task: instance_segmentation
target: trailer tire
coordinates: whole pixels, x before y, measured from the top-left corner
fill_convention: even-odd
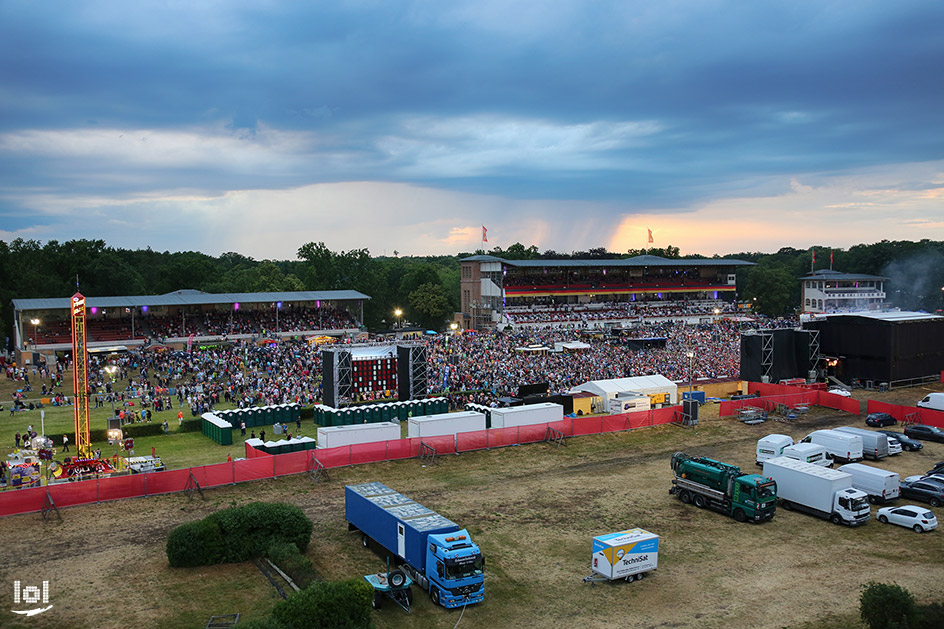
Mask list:
[[[367,534],[362,534],[362,538],[361,540],[364,548],[368,548],[369,546],[369,538]]]
[[[842,519],[838,514],[834,513],[830,516],[830,520],[833,524],[840,525],[842,524]]]
[[[383,600],[383,595],[379,592],[375,591],[372,602],[372,608],[376,610],[381,609]]]
[[[733,515],[734,519],[739,522],[745,522],[747,519],[747,517],[743,510],[740,509],[736,509]]]
[[[431,599],[434,605],[439,606],[440,604],[440,594],[438,588],[434,586],[431,588],[430,593]]]
[[[783,500],[781,505],[784,510],[791,511],[792,509],[792,505],[789,501],[785,500]]]
[[[704,496],[697,494],[693,498],[693,504],[698,508],[706,508],[706,500]]]
[[[625,577],[625,581],[627,582],[631,582],[635,580],[635,575],[629,575]]]
[[[406,576],[404,572],[400,569],[396,569],[391,571],[389,575],[389,579],[390,585],[396,588],[399,588],[403,586],[406,580]]]
[[[690,504],[692,501],[692,497],[690,492],[686,490],[682,490],[679,494],[679,498],[683,504]]]
[[[648,573],[643,572],[636,575],[636,579],[639,580],[643,579],[646,575]]]

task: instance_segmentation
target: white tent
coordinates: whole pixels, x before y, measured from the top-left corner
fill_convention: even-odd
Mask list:
[[[651,395],[662,393],[668,393],[670,404],[678,404],[678,398],[677,385],[662,375],[648,375],[624,378],[590,381],[572,388],[570,392],[584,391],[592,393],[601,397],[607,402],[611,399],[615,398],[617,394],[630,392]]]

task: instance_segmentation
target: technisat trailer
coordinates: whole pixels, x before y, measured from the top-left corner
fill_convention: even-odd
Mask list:
[[[326,448],[401,439],[400,426],[392,422],[379,422],[367,424],[355,424],[339,426],[319,427],[317,431],[317,448]]]
[[[629,581],[643,578],[647,573],[657,569],[658,565],[659,536],[643,529],[636,528],[594,537],[592,541],[592,574],[583,581],[611,580],[622,579]]]
[[[415,438],[454,435],[461,432],[469,432],[484,431],[486,427],[486,419],[483,413],[472,411],[462,411],[460,412],[413,417],[408,420],[408,438]]]
[[[492,409],[491,416],[491,428],[507,428],[519,426],[555,422],[563,419],[563,405],[550,403],[535,404]]]

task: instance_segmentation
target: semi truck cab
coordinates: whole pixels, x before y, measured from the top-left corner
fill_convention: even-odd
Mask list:
[[[430,594],[434,602],[450,608],[484,601],[484,559],[477,545],[472,542],[467,531],[463,529],[454,533],[429,535],[428,539],[426,563]]]
[[[847,489],[836,492],[834,500],[833,512],[837,514],[848,524],[855,526],[866,523],[870,518],[870,508],[867,494],[861,490],[855,489]]]

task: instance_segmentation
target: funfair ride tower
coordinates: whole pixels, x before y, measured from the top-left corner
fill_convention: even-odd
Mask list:
[[[76,293],[72,298],[72,341],[74,400],[75,437],[77,453],[79,458],[90,458],[91,452],[89,407],[86,329],[85,321],[86,317],[86,301],[83,295]]]

